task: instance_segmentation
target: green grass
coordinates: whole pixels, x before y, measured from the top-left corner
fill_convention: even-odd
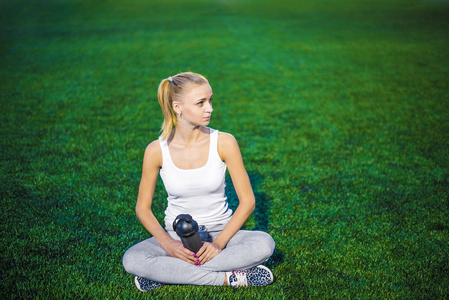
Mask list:
[[[276,7],[265,1],[175,1],[16,1],[0,1],[1,155],[1,298],[61,298],[262,299],[322,298],[401,299],[407,298],[440,299],[449,298],[449,90],[448,85],[449,71],[449,1],[280,1]],[[162,120],[155,93],[160,79],[188,69],[208,76],[215,93],[211,127],[236,135],[259,203],[245,228],[267,230],[274,238],[278,246],[269,264],[277,280],[267,288],[233,289],[217,287],[169,286],[147,293],[139,293],[120,264],[125,249],[149,236],[133,213],[145,146],[156,137]],[[159,180],[154,204],[157,218],[162,221],[166,194]],[[230,181],[227,189],[232,208],[238,203]]]

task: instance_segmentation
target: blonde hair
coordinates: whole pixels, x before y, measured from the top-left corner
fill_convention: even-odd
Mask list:
[[[208,80],[203,76],[199,74],[191,72],[184,72],[162,80],[158,89],[158,100],[164,116],[164,120],[161,128],[162,134],[162,138],[165,140],[169,138],[172,130],[177,123],[177,116],[173,108],[173,101],[181,101],[181,96],[189,86],[207,84]]]

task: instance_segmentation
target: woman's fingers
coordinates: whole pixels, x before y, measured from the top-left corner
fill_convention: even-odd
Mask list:
[[[204,242],[203,246],[198,251],[196,254],[184,247],[181,241],[173,241],[173,242],[170,248],[169,254],[174,257],[178,258],[187,262],[194,265],[200,266],[205,263],[212,259],[221,252],[221,248],[217,245],[213,243]]]
[[[173,240],[170,246],[167,250],[170,256],[178,258],[192,264],[196,263],[198,258],[195,257],[195,254],[191,251],[184,247],[181,241]]]
[[[183,247],[183,260],[192,264],[195,264],[197,261],[196,254],[186,248]]]
[[[202,246],[198,251],[196,254],[197,257],[201,257],[201,256],[207,249],[207,244],[210,244],[206,242],[204,242]]]
[[[219,248],[219,246],[213,243],[204,243],[203,247],[198,252],[199,260],[200,264],[203,264],[207,262],[213,258],[221,252],[221,248]],[[201,250],[204,248],[205,248],[203,251]]]

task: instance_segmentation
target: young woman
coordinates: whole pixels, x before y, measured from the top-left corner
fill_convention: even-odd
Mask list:
[[[273,274],[268,268],[262,265],[273,253],[275,244],[271,236],[264,232],[239,230],[255,208],[255,199],[237,142],[233,136],[207,127],[213,111],[212,104],[213,91],[206,78],[199,74],[187,72],[162,80],[158,90],[158,98],[164,117],[161,137],[148,145],[144,153],[143,168],[136,207],[136,213],[143,226],[154,236],[135,245],[126,251],[123,258],[124,269],[135,276],[135,284],[139,290],[146,291],[169,284],[212,285],[217,286],[226,285],[235,287],[248,285],[259,286],[269,285],[273,280]],[[179,214],[190,214],[208,236],[196,254],[185,248],[173,228],[173,222]],[[152,212],[151,207],[157,179],[160,174],[168,195],[168,204],[165,214],[165,230],[159,223]],[[225,192],[225,177],[227,167],[240,203],[234,213],[229,209]]]

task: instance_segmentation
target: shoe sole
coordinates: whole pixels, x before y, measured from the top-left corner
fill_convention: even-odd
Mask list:
[[[140,284],[138,281],[137,276],[135,276],[134,282],[138,290],[140,290],[142,292],[148,292],[145,290],[141,289]]]

